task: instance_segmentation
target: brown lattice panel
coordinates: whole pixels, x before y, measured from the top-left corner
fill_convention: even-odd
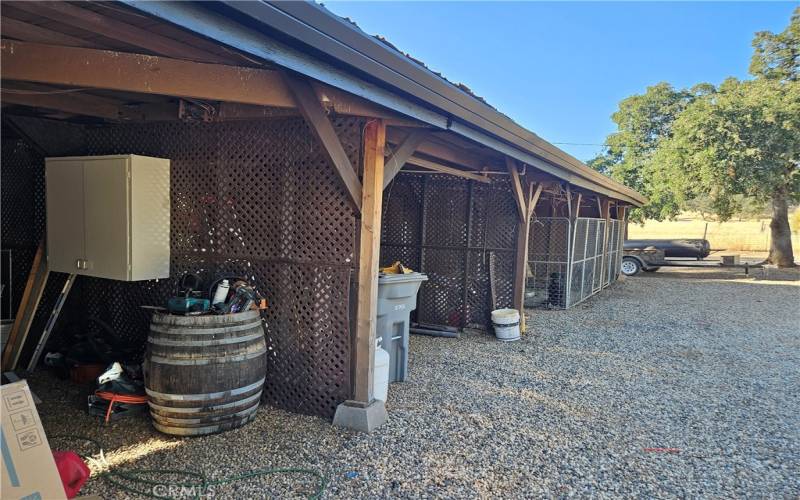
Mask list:
[[[264,398],[269,403],[296,412],[332,417],[337,404],[351,396],[350,342],[352,270],[357,268],[356,218],[342,186],[301,117],[289,117],[247,122],[207,123],[162,122],[86,128],[86,145],[77,153],[73,143],[69,154],[137,154],[171,158],[171,280],[128,283],[90,278],[78,279],[58,327],[90,314],[109,322],[122,340],[144,347],[150,315],[140,305],[161,305],[173,292],[176,280],[186,271],[199,272],[207,284],[223,272],[248,277],[260,288],[271,304],[264,315],[268,347],[268,369]],[[3,241],[17,241],[34,250],[43,228],[43,160],[25,149],[3,149]],[[333,123],[353,164],[360,165],[362,119],[335,117]],[[14,195],[8,186],[26,186],[19,211],[7,218],[6,208]],[[60,276],[56,276],[46,295],[51,298],[57,293]],[[36,214],[33,221],[19,214],[31,210]]]
[[[384,192],[381,257],[382,266],[398,260],[429,275],[429,281],[423,284],[419,297],[417,319],[422,322],[460,327],[469,326],[487,326],[491,309],[489,258],[494,255],[494,279],[497,307],[510,307],[513,301],[513,276],[517,221],[517,214],[508,179],[500,178],[487,185],[447,175],[400,173]]]

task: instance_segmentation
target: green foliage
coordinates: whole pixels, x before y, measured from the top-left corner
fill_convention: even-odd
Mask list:
[[[776,195],[783,195],[795,200],[800,194],[800,177],[797,172],[800,159],[800,82],[763,79],[743,82],[730,78],[724,82],[717,91],[697,99],[688,106],[673,123],[670,136],[662,140],[652,158],[653,163],[658,165],[660,185],[658,189],[672,193],[677,203],[683,205],[687,200],[701,196],[709,196],[712,210],[724,221],[737,213],[739,196],[751,197],[762,204]]]
[[[750,81],[728,79],[717,88],[703,83],[690,89],[676,89],[664,82],[649,88],[644,94],[632,96],[622,101],[612,117],[619,129],[607,138],[607,151],[589,162],[590,166],[637,190],[649,198],[649,204],[631,214],[634,220],[672,218],[685,208],[700,207],[703,213],[714,213],[722,220],[747,211],[759,211],[772,198],[800,199],[800,50],[800,7],[794,13],[789,27],[782,33],[759,32],[755,35],[751,71],[756,78]]]
[[[587,163],[592,167],[649,197],[650,203],[641,209],[634,210],[631,214],[631,219],[640,221],[645,218],[661,220],[676,215],[681,209],[672,193],[658,188],[658,183],[653,181],[662,174],[652,162],[653,156],[662,140],[671,136],[672,124],[685,108],[699,97],[706,95],[714,89],[709,85],[701,85],[689,90],[677,90],[667,83],[662,83],[649,87],[644,94],[631,96],[620,102],[619,110],[611,116],[619,130],[608,136],[606,152]]]
[[[780,81],[797,81],[800,70],[800,6],[794,10],[789,26],[782,33],[776,34],[769,32],[757,32],[753,41],[754,53],[751,60],[750,72],[754,77]]]

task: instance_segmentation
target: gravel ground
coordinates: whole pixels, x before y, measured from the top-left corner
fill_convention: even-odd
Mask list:
[[[499,343],[485,335],[467,334],[456,340],[412,336],[409,382],[391,385],[388,405],[390,421],[372,436],[337,430],[323,420],[262,407],[256,421],[242,429],[204,438],[176,439],[157,434],[143,417],[103,427],[80,406],[85,390],[40,374],[30,380],[34,390],[46,401],[39,408],[48,434],[90,435],[106,444],[105,458],[115,467],[194,469],[216,479],[263,467],[311,467],[328,476],[326,498],[439,497],[554,497],[559,496],[754,497],[797,498],[800,493],[800,285],[797,272],[745,278],[739,273],[696,273],[672,270],[628,278],[570,311],[530,311],[529,333],[517,343]],[[297,497],[314,489],[312,479],[282,475],[250,480],[214,490],[216,497]],[[97,493],[106,498],[122,498],[126,495],[102,477],[89,482],[82,493]],[[676,448],[675,452],[648,451],[647,448]]]

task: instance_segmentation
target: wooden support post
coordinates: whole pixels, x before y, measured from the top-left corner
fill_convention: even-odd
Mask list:
[[[411,157],[418,147],[425,139],[428,134],[425,130],[415,130],[409,134],[389,158],[385,161],[384,184],[384,190],[388,185],[400,171],[403,166]]]
[[[520,312],[520,331],[524,334],[526,327],[524,300],[526,287],[528,252],[528,245],[532,207],[538,200],[542,188],[541,183],[537,188],[535,196],[532,184],[527,184],[527,198],[523,187],[522,180],[515,161],[509,158],[505,158],[512,178],[512,186],[519,213],[519,222],[517,234],[516,249],[513,295],[513,307]]]
[[[520,333],[525,334],[526,324],[524,310],[524,298],[526,286],[527,272],[528,248],[528,242],[530,226],[530,218],[520,220],[517,234],[515,268],[513,294],[514,304],[514,308],[518,310],[520,314]]]
[[[373,399],[374,348],[376,340],[377,295],[384,165],[385,125],[381,120],[368,122],[364,135],[364,172],[363,177],[358,286],[357,322],[355,344],[355,381],[354,400],[365,405],[371,403]]]
[[[598,200],[600,212],[600,217],[605,220],[601,259],[601,288],[606,285],[607,270],[609,265],[607,258],[611,222],[610,211],[610,200],[606,199],[601,200],[598,194]]]
[[[628,239],[628,215],[627,206],[622,206],[617,209],[622,211],[621,212],[620,220],[622,220],[624,225],[624,236],[622,242]]]
[[[384,423],[387,418],[384,402],[374,399],[374,353],[376,341],[377,301],[382,203],[384,168],[385,123],[382,119],[375,119],[367,123],[364,130],[363,183],[361,205],[357,300],[352,362],[353,386],[353,398],[338,405],[334,418],[333,425],[370,433]]]
[[[323,107],[317,98],[309,80],[285,73],[285,79],[298,107],[309,126],[312,132],[321,144],[325,155],[335,168],[347,191],[356,210],[360,212],[362,205],[362,185]],[[381,176],[381,182],[383,182],[383,170],[384,154],[382,148],[380,152]],[[385,127],[382,136],[385,144]],[[377,224],[380,225],[380,217]],[[383,189],[382,183],[379,188]]]

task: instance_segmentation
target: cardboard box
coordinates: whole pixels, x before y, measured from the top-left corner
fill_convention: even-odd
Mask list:
[[[67,498],[29,388],[26,381],[22,381],[0,386],[0,413],[2,413],[2,433],[0,437],[2,474],[2,500],[59,500]]]

